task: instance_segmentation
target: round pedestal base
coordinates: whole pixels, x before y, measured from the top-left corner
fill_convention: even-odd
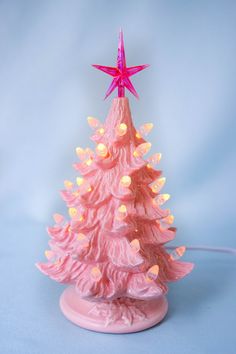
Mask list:
[[[74,287],[68,287],[62,294],[60,298],[60,307],[65,317],[77,325],[90,330],[108,333],[127,333],[141,331],[157,324],[165,317],[168,307],[168,303],[164,295],[154,300],[147,301],[123,298],[108,302],[91,302],[81,299],[76,292]]]

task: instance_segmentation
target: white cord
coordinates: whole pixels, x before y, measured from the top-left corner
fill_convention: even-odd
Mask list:
[[[229,253],[235,255],[236,255],[236,248],[228,248],[218,247],[200,246],[186,246],[187,251],[188,250],[207,251],[212,252]],[[170,250],[175,249],[176,249],[176,246],[167,246],[166,248]]]

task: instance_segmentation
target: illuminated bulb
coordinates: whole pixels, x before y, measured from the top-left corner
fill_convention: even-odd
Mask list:
[[[116,129],[117,135],[122,136],[124,136],[126,134],[127,130],[127,125],[125,123],[121,123]]]
[[[89,185],[87,189],[87,192],[91,192],[92,191],[92,187]]]
[[[99,127],[100,125],[101,127],[101,122],[97,119],[93,117],[89,117],[91,116],[87,117],[87,120],[90,127],[94,129]]]
[[[72,196],[78,197],[80,195],[79,191],[76,191],[72,193],[74,195]]]
[[[145,154],[149,152],[147,151],[149,151],[151,147],[151,143],[147,142],[148,143],[143,143],[139,145],[136,149],[133,154],[136,157],[143,156]]]
[[[102,274],[99,268],[97,267],[93,267],[91,270],[91,275],[93,279],[97,281],[101,279],[102,275]]]
[[[70,217],[73,218],[75,218],[77,215],[78,214],[77,209],[72,207],[73,208],[69,208],[68,212]]]
[[[153,168],[156,164],[160,162],[162,155],[161,153],[157,153],[155,154],[149,158],[148,157],[148,161],[147,168]]]
[[[84,178],[80,177],[77,177],[76,180],[77,185],[80,186],[84,183]]]
[[[139,139],[143,138],[142,137],[139,132],[136,132],[135,136]]]
[[[105,133],[105,129],[103,128],[101,128],[96,131],[101,135],[103,135]]]
[[[81,147],[77,147],[76,149],[76,153],[77,155],[80,159],[81,160],[83,161],[86,160],[92,156],[93,156],[93,152],[90,148],[82,149]]]
[[[166,201],[170,199],[170,195],[168,194],[161,194],[157,196],[156,201],[158,205],[163,205]]]
[[[146,123],[139,128],[139,132],[141,136],[145,136],[152,130],[153,126],[153,124],[151,123]]]
[[[73,185],[73,183],[71,181],[67,180],[65,180],[64,183],[65,188],[68,189],[72,189]]]
[[[79,233],[77,237],[78,242],[79,241],[83,241],[86,237],[83,233]]]
[[[88,240],[87,235],[86,237],[83,233],[79,233],[77,237],[77,239],[80,245],[85,247],[88,246]]]
[[[81,222],[85,220],[84,219],[83,215],[79,215],[81,216],[77,219]]]
[[[133,251],[136,253],[140,251],[140,243],[138,239],[133,239],[130,243],[130,245]]]
[[[91,158],[87,160],[86,159],[85,163],[88,167],[89,166],[92,164],[93,160]]]
[[[124,187],[128,188],[130,186],[131,182],[131,177],[129,176],[123,176],[120,181],[120,184]]]
[[[46,250],[45,253],[45,257],[49,260],[50,260],[54,259],[55,255],[55,253],[54,252],[50,250]]]
[[[55,213],[53,216],[54,221],[58,224],[62,223],[64,219],[64,218],[61,214]]]
[[[173,224],[174,220],[174,216],[172,215],[168,215],[166,218],[162,219],[162,221],[170,225]]]
[[[118,211],[122,213],[126,213],[127,211],[127,209],[125,205],[121,205],[118,209]]]
[[[182,257],[186,250],[186,247],[185,246],[181,246],[177,248],[172,252],[171,251],[170,258],[173,261],[177,260],[181,257]]]
[[[107,149],[106,145],[102,144],[104,143],[99,143],[96,148],[96,152],[98,156],[102,157],[106,157],[108,153],[108,149]]]
[[[159,272],[159,266],[157,265],[155,265],[150,268],[149,269],[147,272],[147,276],[146,277],[147,281],[152,281],[157,279]]]
[[[77,177],[77,180],[76,178],[77,183],[80,188],[79,187],[79,192],[81,195],[87,192],[88,192],[92,191],[92,187],[91,186],[88,182],[88,181],[81,177]]]
[[[78,157],[82,160],[85,152],[83,151],[85,150],[80,147],[77,147],[76,149],[76,153]]]
[[[118,214],[117,219],[120,220],[121,220],[125,218],[127,213],[127,209],[125,205],[120,205],[118,209]]]
[[[154,183],[151,187],[151,188],[154,193],[158,193],[165,183],[166,179],[167,178],[163,177],[161,178],[160,178],[156,181]]]

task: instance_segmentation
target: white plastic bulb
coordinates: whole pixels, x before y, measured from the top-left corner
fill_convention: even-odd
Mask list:
[[[124,136],[127,132],[127,125],[124,123],[122,123],[118,125],[116,129],[116,132],[118,136]]]
[[[179,246],[181,247],[177,247],[174,251],[172,251],[170,255],[170,259],[173,261],[177,260],[182,257],[186,250],[186,247],[184,246]]]
[[[101,123],[98,119],[93,117],[89,116],[87,119],[89,126],[94,129],[101,127],[102,124]]]
[[[130,176],[127,175],[126,177],[126,175],[122,177],[120,181],[121,186],[124,187],[128,188],[130,186],[131,182],[132,181]]]
[[[130,245],[132,249],[135,253],[138,253],[140,250],[140,243],[138,239],[133,239],[130,243]]]
[[[151,143],[147,142],[148,143],[143,143],[139,145],[138,145],[133,154],[136,157],[140,157],[146,154],[151,148]]]
[[[98,156],[105,158],[107,156],[108,152],[108,150],[105,144],[101,143],[99,143],[96,148],[96,152]]]
[[[93,267],[91,270],[91,276],[95,281],[99,281],[101,279],[102,275],[102,274],[99,268],[97,267]]]
[[[156,265],[154,265],[150,268],[149,269],[147,272],[146,278],[148,281],[152,281],[157,279],[159,272],[159,267],[156,263]]]

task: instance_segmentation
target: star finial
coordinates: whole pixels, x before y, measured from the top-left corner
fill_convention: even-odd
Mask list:
[[[98,65],[91,65],[100,70],[113,77],[113,79],[105,95],[105,99],[113,92],[116,87],[118,88],[118,97],[125,97],[125,87],[137,98],[139,98],[138,94],[135,89],[129,77],[135,74],[149,66],[148,64],[130,67],[126,67],[125,51],[124,46],[123,33],[120,29],[119,38],[118,51],[117,62],[117,66],[113,67]]]

